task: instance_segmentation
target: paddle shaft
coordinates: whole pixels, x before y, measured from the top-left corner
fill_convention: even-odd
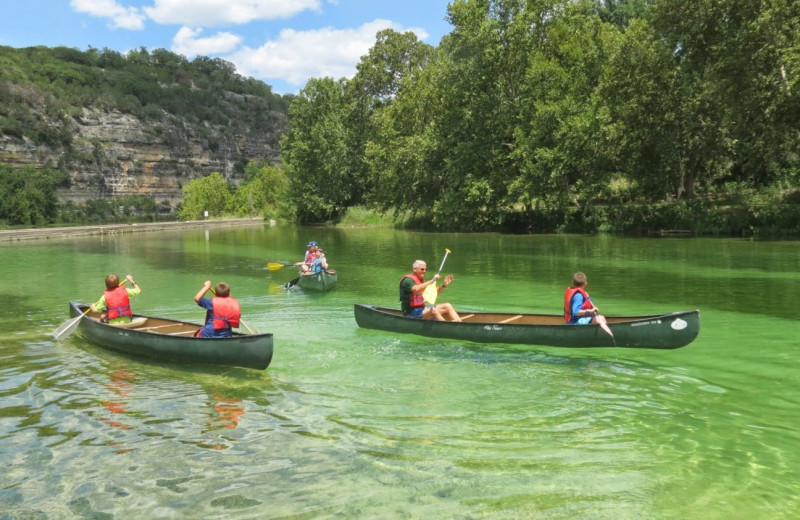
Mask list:
[[[423,299],[430,305],[434,305],[438,297],[438,288],[435,280],[431,285],[428,286],[423,293]],[[441,263],[439,269],[436,274],[440,275],[448,255],[451,251],[449,249],[445,249],[445,254]]]

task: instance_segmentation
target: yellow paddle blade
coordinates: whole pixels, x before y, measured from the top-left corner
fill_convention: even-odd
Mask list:
[[[272,271],[281,269],[285,265],[281,263],[271,262],[269,262],[267,265],[268,270]]]
[[[435,282],[428,286],[423,292],[423,299],[427,304],[431,305],[435,305],[438,296],[438,292],[437,283]]]

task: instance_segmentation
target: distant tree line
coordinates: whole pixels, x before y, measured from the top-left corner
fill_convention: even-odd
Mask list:
[[[800,35],[797,3],[732,0],[452,0],[446,17],[454,28],[435,49],[410,34],[384,30],[351,79],[312,78],[290,105],[291,130],[282,139],[282,157],[299,217],[303,221],[337,220],[351,207],[361,205],[404,216],[427,227],[467,230],[645,231],[649,229],[684,229],[725,233],[800,233]]]

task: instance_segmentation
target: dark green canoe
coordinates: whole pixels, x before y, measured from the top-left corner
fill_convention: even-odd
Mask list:
[[[356,303],[354,309],[356,321],[359,327],[399,333],[409,333],[428,337],[461,340],[482,343],[502,343],[584,348],[595,347],[611,347],[673,349],[685,346],[697,337],[700,327],[699,310],[684,311],[658,315],[619,317],[606,317],[612,336],[607,333],[598,325],[565,325],[563,316],[555,315],[500,313],[460,313],[462,323],[405,318],[399,310]]]
[[[99,313],[89,312],[80,322],[79,328],[84,336],[92,343],[110,350],[132,355],[179,362],[242,367],[257,369],[266,369],[271,361],[273,353],[273,337],[272,333],[256,334],[244,334],[235,332],[232,338],[196,338],[192,336],[202,325],[181,321],[134,314],[132,323],[121,327],[99,322]],[[72,301],[70,305],[70,316],[77,317],[87,309],[86,305]]]
[[[329,269],[329,270],[307,275],[301,275],[297,280],[296,285],[306,290],[317,291],[323,292],[332,289],[336,284],[338,280],[338,275],[335,269]]]

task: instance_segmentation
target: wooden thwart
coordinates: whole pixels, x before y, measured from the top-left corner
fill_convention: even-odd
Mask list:
[[[522,315],[517,315],[512,317],[511,317],[504,320],[500,321],[500,323],[504,324],[518,319],[522,317]]]

